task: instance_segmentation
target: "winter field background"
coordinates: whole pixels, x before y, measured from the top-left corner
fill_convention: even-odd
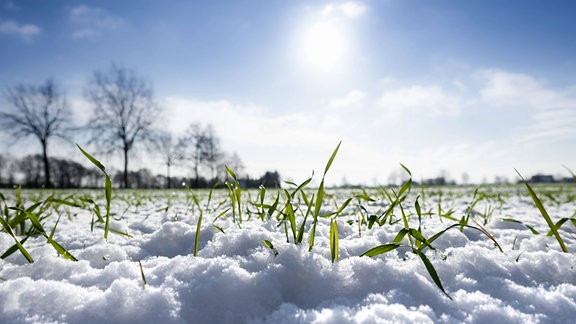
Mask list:
[[[0,323],[398,323],[403,322],[490,323],[571,323],[576,312],[575,240],[576,188],[574,184],[532,185],[539,201],[559,228],[558,233],[568,253],[563,252],[558,239],[548,234],[550,228],[524,185],[465,187],[417,187],[408,180],[402,187],[343,189],[309,188],[306,184],[284,184],[285,189],[242,190],[234,182],[226,189],[211,190],[145,191],[132,190],[112,191],[108,238],[104,239],[106,206],[104,190],[65,191],[35,190],[2,190],[1,204],[4,232],[0,233],[0,253],[5,253],[0,264]],[[373,257],[361,255],[379,246],[396,247]],[[29,263],[14,242],[26,238],[22,247],[35,262]],[[12,228],[12,237],[4,226],[19,218],[28,218]]]

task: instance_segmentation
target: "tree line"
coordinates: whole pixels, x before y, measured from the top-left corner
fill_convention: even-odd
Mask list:
[[[108,69],[94,72],[84,89],[85,97],[93,109],[86,125],[73,125],[71,108],[65,93],[54,79],[49,79],[40,84],[20,84],[6,89],[3,94],[4,101],[0,109],[0,130],[16,141],[26,138],[34,138],[40,145],[42,153],[17,159],[0,154],[0,185],[8,186],[17,181],[14,174],[21,173],[25,185],[32,187],[56,187],[60,188],[97,186],[97,182],[92,181],[98,177],[94,170],[85,167],[74,161],[49,156],[50,145],[58,138],[71,142],[71,138],[82,139],[86,145],[99,154],[120,154],[123,162],[123,170],[115,174],[115,182],[124,188],[171,188],[181,186],[183,181],[194,188],[210,187],[227,179],[226,165],[240,173],[244,167],[237,153],[230,154],[221,150],[219,139],[211,125],[191,124],[183,136],[177,138],[169,131],[161,129],[164,109],[154,97],[151,84],[133,70],[113,64]],[[166,168],[164,175],[156,175],[146,169],[130,171],[130,155],[137,150],[152,152],[161,158]],[[280,175],[276,172],[266,172],[261,178],[252,180],[247,177],[241,179],[247,187],[263,184],[272,187],[280,186]],[[170,175],[174,166],[188,166],[193,176],[187,178],[175,178]]]
[[[43,158],[41,154],[28,155],[20,158],[5,154],[0,154],[0,188],[12,188],[18,185],[30,188],[45,188],[45,182]],[[102,186],[102,172],[94,167],[87,167],[80,163],[69,159],[53,157],[49,157],[49,162],[52,185],[55,188],[94,188]],[[225,176],[221,175],[211,179],[201,176],[197,178],[189,177],[169,177],[163,174],[155,174],[147,168],[143,168],[136,171],[129,171],[127,175],[130,188],[160,189],[165,188],[182,188],[184,184],[192,188],[225,187],[223,180]],[[268,171],[261,178],[251,179],[247,176],[240,179],[243,188],[255,188],[263,185],[268,188],[277,187],[280,181],[280,176],[277,171],[272,172]],[[113,172],[113,183],[121,183],[124,178],[123,172]],[[16,174],[21,176],[17,179]]]

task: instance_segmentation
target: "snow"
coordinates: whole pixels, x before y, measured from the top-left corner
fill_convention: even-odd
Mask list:
[[[18,251],[0,262],[0,323],[362,323],[573,323],[576,312],[576,252],[575,227],[568,221],[560,231],[570,253],[563,253],[554,237],[546,236],[547,225],[527,195],[515,186],[501,204],[496,200],[482,200],[474,209],[481,213],[488,207],[496,209],[484,226],[504,249],[503,254],[482,233],[469,229],[450,229],[433,243],[445,257],[426,248],[426,254],[433,264],[450,299],[436,286],[419,257],[407,246],[373,258],[360,256],[363,252],[381,244],[390,243],[402,227],[400,223],[369,229],[364,225],[359,236],[357,223],[346,221],[358,219],[358,210],[353,203],[344,211],[348,216],[339,217],[339,262],[331,263],[329,242],[330,219],[320,219],[312,252],[308,251],[309,223],[301,245],[287,242],[283,227],[273,218],[262,221],[254,215],[239,226],[232,221],[231,213],[216,219],[227,203],[203,215],[198,256],[193,256],[198,210],[189,209],[190,201],[185,192],[176,192],[166,212],[168,192],[114,192],[112,206],[116,214],[111,227],[128,232],[132,237],[111,233],[106,241],[100,226],[91,231],[92,212],[86,208],[60,207],[61,218],[54,238],[80,261],[74,262],[64,259],[41,236],[29,238],[24,244],[36,262],[28,263]],[[423,211],[432,210],[432,216],[424,216],[422,232],[428,237],[452,224],[438,219],[436,198],[430,195],[419,200]],[[472,197],[472,188],[469,193],[442,196],[443,210],[454,208],[454,217],[461,218]],[[546,208],[555,221],[563,217],[575,217],[576,201],[567,199],[561,203],[546,201]],[[369,212],[376,213],[387,205],[382,197],[375,203],[360,202]],[[0,253],[4,253],[15,241],[5,233],[0,233]],[[534,235],[523,224],[503,222],[501,218],[513,218],[535,227],[542,234]],[[355,191],[339,190],[335,196],[339,203],[354,195]],[[223,191],[215,193],[211,206],[228,199]],[[414,211],[415,192],[405,201],[406,211]],[[49,217],[43,220],[46,229],[52,228],[56,217]],[[264,239],[273,242],[277,255],[262,243]],[[10,204],[15,192],[6,190],[5,194]],[[411,227],[417,227],[417,218],[412,216]],[[139,261],[147,282],[143,285]],[[328,211],[334,206],[326,204],[322,209]],[[212,226],[222,227],[224,234]]]

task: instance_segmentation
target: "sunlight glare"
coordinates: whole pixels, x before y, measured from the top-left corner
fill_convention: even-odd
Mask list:
[[[347,39],[344,30],[334,23],[328,22],[319,22],[312,25],[305,33],[301,49],[303,62],[308,67],[316,70],[327,71],[335,69],[339,67],[344,63],[348,49]]]

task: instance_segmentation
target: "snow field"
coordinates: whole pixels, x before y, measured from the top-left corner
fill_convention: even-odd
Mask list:
[[[330,219],[319,218],[313,250],[308,253],[309,218],[302,245],[287,242],[285,233],[275,216],[262,221],[254,215],[239,226],[233,222],[230,213],[214,220],[228,204],[218,204],[227,199],[226,191],[216,191],[210,208],[204,214],[197,257],[193,256],[198,211],[191,209],[185,192],[177,192],[166,211],[168,192],[115,192],[112,205],[115,215],[111,227],[129,233],[132,237],[111,233],[105,241],[102,228],[89,229],[93,213],[88,209],[64,207],[54,238],[80,261],[74,262],[63,259],[41,236],[31,237],[24,244],[36,262],[30,264],[17,252],[0,261],[0,322],[5,323],[380,323],[462,323],[572,323],[576,308],[576,252],[575,227],[568,222],[559,229],[570,253],[562,253],[554,237],[546,236],[547,226],[528,196],[514,187],[505,190],[504,204],[489,197],[476,205],[477,218],[502,246],[503,254],[482,233],[469,229],[450,229],[432,244],[447,257],[427,249],[426,254],[436,269],[445,289],[454,300],[448,299],[434,283],[419,257],[406,245],[388,253],[371,258],[359,255],[376,246],[391,242],[402,227],[402,222],[369,228],[362,224],[361,236],[358,232],[358,210],[353,203],[337,218],[339,231],[339,261],[332,264],[329,241]],[[427,238],[452,224],[447,218],[440,221],[436,211],[438,199],[431,190],[425,198],[418,198],[423,210],[432,214],[423,218],[422,231]],[[458,188],[443,188],[442,210],[454,209],[454,217],[461,218],[472,198],[472,193]],[[576,201],[566,199],[560,203],[545,202],[549,213],[556,221],[562,217],[574,217]],[[375,215],[387,206],[387,200],[376,192],[369,192],[376,202],[358,202]],[[404,203],[406,212],[411,213],[410,226],[417,227],[414,205],[418,189]],[[340,205],[343,200],[356,194],[353,190],[327,190]],[[0,253],[4,253],[15,241],[8,235],[0,232]],[[496,209],[486,220],[480,216],[488,205]],[[326,199],[323,211],[333,210],[333,200]],[[47,217],[44,226],[52,228],[56,217]],[[523,224],[528,224],[539,230],[539,235],[532,234]],[[271,241],[278,254],[263,244],[264,239]],[[513,218],[523,223],[502,222],[501,218]],[[140,273],[139,260],[146,279],[145,287]],[[245,208],[254,210],[245,198]],[[12,197],[14,192],[4,192],[6,197]],[[213,224],[223,229],[223,234]]]

